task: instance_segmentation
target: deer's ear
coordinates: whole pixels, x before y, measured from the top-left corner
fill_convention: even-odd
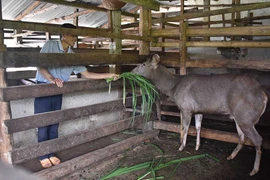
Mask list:
[[[152,60],[152,62],[155,68],[157,68],[159,61],[160,63],[160,58],[158,54],[154,54],[156,55],[153,55]]]

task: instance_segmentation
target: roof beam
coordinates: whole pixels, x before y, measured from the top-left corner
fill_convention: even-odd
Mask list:
[[[160,7],[160,6],[158,2],[154,0],[120,0],[124,2],[133,4],[141,6],[145,8],[154,10],[158,11]]]
[[[96,5],[85,4],[76,2],[72,2],[60,0],[38,0],[39,1],[47,2],[49,3],[62,5],[67,6],[82,8],[94,10],[99,11],[107,12],[107,9],[95,6]],[[36,0],[34,0],[36,1],[38,1]]]
[[[42,3],[38,1],[37,1],[33,3],[26,9],[16,17],[15,18],[14,20],[20,20],[33,10]]]

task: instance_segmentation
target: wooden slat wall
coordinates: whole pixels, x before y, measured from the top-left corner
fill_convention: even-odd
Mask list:
[[[76,146],[77,145],[81,144],[98,139],[102,137],[106,136],[122,131],[131,127],[130,118],[124,120],[122,120],[102,126],[102,127],[91,130],[83,131],[54,139],[52,140],[41,142],[31,146],[15,149],[10,152],[10,156],[14,164],[20,163],[25,161],[31,159],[50,153],[55,152]],[[135,127],[141,125],[145,117],[141,116],[137,116],[135,119],[134,125]]]
[[[66,121],[83,117],[91,115],[100,113],[105,112],[119,111],[124,109],[123,101],[124,100],[120,99],[119,100],[111,101],[97,104],[67,109],[37,114],[31,116],[9,119],[11,120],[5,120],[4,122],[6,126],[6,132],[9,134],[27,130],[33,128],[41,127]],[[130,97],[126,99],[126,103],[125,105],[126,107],[130,107],[132,106],[131,102],[131,98]],[[138,98],[138,103],[140,103],[140,101]]]

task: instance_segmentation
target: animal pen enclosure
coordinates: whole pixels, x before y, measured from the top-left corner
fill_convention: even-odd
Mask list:
[[[147,0],[149,1],[122,0],[123,4],[118,6],[118,1],[109,0],[99,4],[91,4],[91,1],[73,1],[47,0],[33,1],[29,0],[28,5],[23,12],[17,12],[17,17],[10,19],[2,19],[2,13],[4,9],[0,7],[0,39],[1,61],[0,77],[1,93],[1,137],[1,159],[11,164],[20,164],[48,153],[62,151],[130,128],[130,120],[117,115],[110,121],[105,121],[91,129],[71,130],[56,139],[39,143],[28,143],[21,145],[15,144],[15,138],[21,132],[57,123],[71,122],[76,124],[78,118],[87,118],[92,115],[115,112],[128,112],[131,105],[131,97],[127,100],[126,107],[122,104],[122,100],[117,92],[122,86],[121,80],[111,84],[114,91],[110,100],[82,106],[68,108],[57,111],[33,115],[26,114],[21,117],[14,116],[11,105],[18,101],[38,97],[60,94],[85,93],[86,90],[89,94],[108,90],[108,85],[105,81],[97,80],[84,80],[78,79],[65,83],[64,88],[57,88],[51,84],[46,84],[14,86],[9,86],[11,80],[34,78],[35,71],[21,71],[7,72],[7,68],[63,66],[78,65],[87,65],[91,71],[95,66],[97,71],[103,72],[107,71],[119,73],[127,71],[135,64],[143,62],[149,53],[155,52],[161,55],[162,64],[174,69],[178,73],[184,75],[197,68],[204,69],[252,69],[265,71],[270,69],[269,55],[266,59],[243,59],[237,60],[218,58],[205,58],[189,53],[188,48],[208,48],[219,47],[224,49],[229,48],[270,48],[270,42],[265,37],[270,36],[270,26],[261,23],[270,19],[269,12],[270,2],[259,2],[255,1],[247,4],[241,4],[239,0],[233,0],[228,4],[217,4],[206,0],[200,5],[188,5],[184,0],[180,0],[179,12],[158,12],[161,7],[171,7],[167,5],[161,5],[164,1]],[[161,106],[174,106],[175,104],[167,100],[162,99],[157,105],[157,119],[154,113],[144,133],[106,147],[66,161],[57,166],[37,172],[36,174],[47,179],[55,179],[113,155],[122,152],[151,138],[158,136],[159,130],[164,130],[179,133],[179,124],[161,121],[161,115],[179,116],[179,112],[173,112],[162,110]],[[74,48],[75,54],[39,54],[39,48],[16,48],[6,47],[3,40],[12,38],[4,35],[14,33],[12,39],[22,43],[32,38],[36,41],[41,40],[30,35],[35,34],[44,36],[46,41],[56,35],[64,33],[77,35],[79,40],[77,44],[78,48]],[[45,8],[70,7],[77,9],[73,13],[47,21],[39,22],[20,21],[27,15],[37,13],[46,13]],[[108,22],[98,28],[78,26],[78,17],[92,12],[104,12],[108,17]],[[238,143],[237,133],[202,128],[201,137],[228,142]],[[62,28],[57,24],[71,19],[77,25],[77,29],[70,29]],[[135,119],[135,126],[142,128],[143,124],[143,117],[138,115]],[[267,9],[268,14],[254,16],[252,10]],[[89,48],[79,48],[87,39],[95,42],[91,44],[83,44]],[[263,148],[270,149],[269,139],[265,138]],[[189,135],[196,136],[195,128],[190,126]],[[122,24],[123,17],[127,17],[133,22]],[[129,6],[129,10],[120,10],[125,2]],[[0,4],[8,8],[7,1],[2,0]],[[218,15],[222,20],[211,20]],[[192,20],[204,17],[204,20],[192,21]],[[264,85],[269,91],[270,83]],[[242,12],[249,12],[244,18]],[[269,121],[263,124],[269,127]],[[247,145],[252,145],[249,141],[245,141]],[[224,40],[215,40],[220,37]],[[212,9],[216,7],[224,7],[217,9]],[[30,38],[25,37],[27,34]]]

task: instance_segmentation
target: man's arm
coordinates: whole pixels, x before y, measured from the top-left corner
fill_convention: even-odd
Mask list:
[[[39,67],[38,70],[41,75],[50,82],[57,85],[57,86],[61,88],[62,86],[63,88],[63,83],[64,81],[58,78],[54,78],[49,72],[46,68]]]
[[[80,73],[86,78],[91,79],[103,79],[112,78],[113,76],[114,80],[115,80],[119,79],[119,75],[118,74],[110,73],[96,73],[90,72],[86,70],[86,71]]]

